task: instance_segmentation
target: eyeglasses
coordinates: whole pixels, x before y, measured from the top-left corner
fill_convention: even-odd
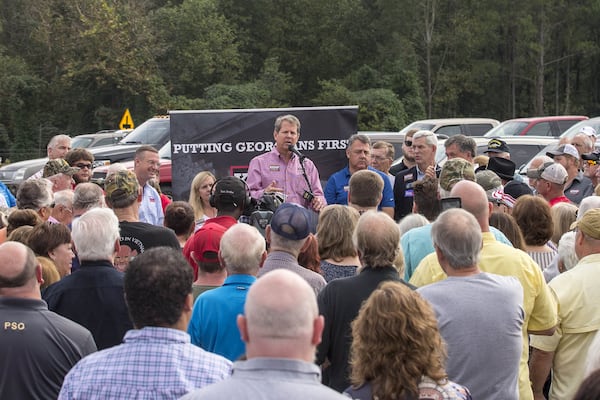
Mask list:
[[[590,166],[594,166],[598,164],[598,161],[594,160],[586,160],[587,164]]]
[[[412,141],[409,140],[405,140],[404,143],[406,146],[411,147],[412,145]]]
[[[75,164],[75,167],[82,169],[87,169],[91,170],[92,168],[92,164],[88,164],[78,163],[80,164]]]

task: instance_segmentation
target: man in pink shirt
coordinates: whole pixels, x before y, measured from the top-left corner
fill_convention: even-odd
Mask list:
[[[275,122],[274,135],[275,142],[273,148],[267,153],[254,157],[249,163],[247,182],[252,197],[259,200],[264,193],[274,193],[278,192],[283,194],[286,202],[298,204],[319,212],[326,204],[317,168],[310,159],[299,157],[300,153],[294,153],[290,148],[295,148],[300,135],[300,121],[293,115],[284,115],[278,117]]]

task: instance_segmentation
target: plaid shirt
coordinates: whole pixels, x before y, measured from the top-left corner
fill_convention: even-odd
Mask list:
[[[185,332],[173,329],[156,327],[146,327],[140,330],[131,330],[126,333],[123,344],[92,354],[79,361],[66,376],[58,399],[177,399],[190,391],[224,379],[231,374],[231,362],[223,357],[207,352],[191,344],[189,335]]]

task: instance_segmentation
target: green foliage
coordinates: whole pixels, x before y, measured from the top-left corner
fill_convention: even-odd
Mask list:
[[[356,92],[354,92],[359,105],[358,130],[392,131],[397,131],[408,124],[406,112],[402,103],[393,92],[387,89],[370,89]]]

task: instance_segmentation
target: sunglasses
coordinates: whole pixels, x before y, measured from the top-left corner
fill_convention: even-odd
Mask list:
[[[91,170],[92,168],[92,164],[88,164],[78,163],[80,164],[75,164],[75,167],[82,169],[87,169]]]
[[[404,143],[406,146],[411,147],[413,142],[409,140],[405,140]]]
[[[586,160],[587,164],[590,166],[594,166],[598,164],[598,161],[592,160]]]

